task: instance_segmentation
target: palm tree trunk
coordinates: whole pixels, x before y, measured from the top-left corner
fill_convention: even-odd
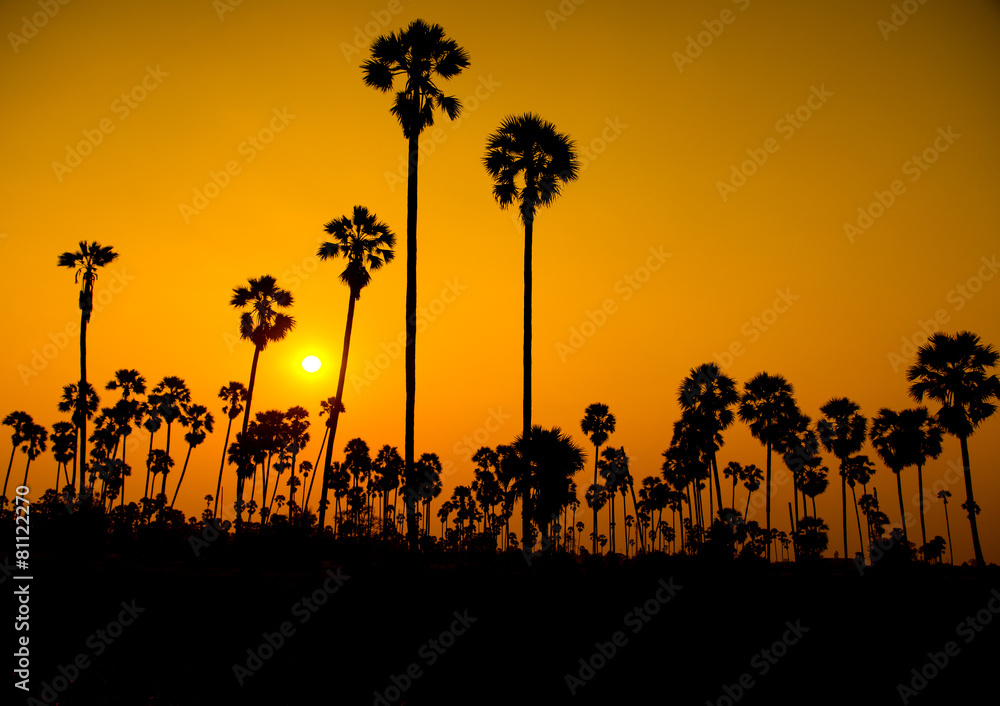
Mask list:
[[[312,473],[310,477],[308,490],[306,494],[302,510],[307,511],[311,496],[311,493],[314,481],[317,474],[322,472],[320,461],[325,449],[325,447],[329,432],[329,428],[325,426],[324,435],[322,439],[320,448]]]
[[[720,513],[723,508],[723,502],[721,492],[720,480],[715,451],[712,454],[711,460],[715,483],[718,502],[718,509]]]
[[[229,440],[233,418],[231,415],[227,425],[227,431],[222,452],[222,456],[215,497],[215,503],[213,513],[213,517],[218,517],[219,497],[221,491],[222,479],[225,466],[226,454],[229,444]]]
[[[167,438],[165,450],[167,459],[166,460],[166,466],[165,466],[161,483],[161,492],[166,498],[166,480],[168,473],[167,473],[171,459],[170,454],[171,430],[172,422],[168,422],[167,427]]]
[[[173,507],[186,471],[191,453],[194,446],[189,444],[189,448],[187,452],[184,464],[172,499],[170,505],[171,509]]]
[[[530,524],[531,502],[530,493],[532,469],[530,454],[531,415],[532,403],[531,387],[532,377],[531,351],[532,343],[532,283],[533,214],[522,211],[525,236],[524,259],[524,327],[523,354],[523,425],[522,436],[525,446],[525,479],[528,490],[523,496],[522,507],[522,537],[523,549],[529,553],[532,549],[530,538]]]
[[[857,502],[856,494],[854,486],[851,486],[852,492],[852,496],[854,503],[856,514],[856,518],[859,535],[859,541],[861,548],[862,556],[865,556],[865,545],[860,520],[860,514]]]
[[[9,462],[2,493],[3,497],[7,497],[6,495],[7,491],[8,483],[11,472],[13,459],[18,445],[14,445],[12,449],[10,457]]]
[[[597,553],[598,516],[598,512],[596,502],[593,506],[593,532],[592,553],[596,555]],[[595,444],[595,462],[594,479],[593,483],[596,487],[597,482],[599,451],[599,446]]]
[[[155,432],[151,432],[150,437],[149,448],[147,458],[147,470],[144,488],[144,493],[143,497],[147,498],[149,497],[150,489],[151,455],[153,443],[153,439]],[[155,484],[155,476],[154,478],[154,486]]]
[[[407,215],[406,233],[407,243],[407,276],[405,310],[406,345],[405,350],[405,417],[404,466],[407,477],[411,477],[414,471],[415,378],[415,353],[417,314],[416,310],[417,294],[417,223],[418,187],[419,132],[409,135],[408,142]],[[416,518],[416,499],[412,493],[406,493],[404,498],[407,518],[407,533],[411,551],[417,552],[419,545]]]
[[[31,457],[32,456],[28,455],[22,486],[27,486],[28,477],[28,473],[30,466],[31,461]]]
[[[844,548],[844,552],[843,556],[845,561],[849,559],[850,556],[848,548],[847,519],[846,504],[846,475],[843,471],[843,460],[841,460],[842,513],[843,538]],[[815,515],[815,503],[814,505],[814,517]]]
[[[640,542],[640,546],[643,552],[646,552],[645,543],[645,533],[642,529],[642,524],[639,516],[634,488],[634,483],[630,482],[629,485],[633,501],[633,507],[635,515],[635,520]],[[662,515],[662,509],[661,511],[661,517]]]
[[[980,542],[976,517],[976,507],[973,496],[973,492],[969,454],[966,437],[960,437],[960,442],[963,461],[964,476],[967,498],[968,515],[971,527],[974,551],[977,568],[982,569],[986,567],[986,565]]]
[[[260,346],[255,346],[254,356],[253,357],[244,413],[244,418],[242,426],[242,437],[245,443],[250,416],[253,392],[254,388],[257,367],[260,351]],[[242,521],[244,478],[237,472],[237,500],[236,507],[237,511],[235,529],[234,533],[238,535],[242,533]]]
[[[86,332],[92,293],[90,284],[85,275],[84,291],[81,293],[80,364],[81,375],[77,398],[77,411],[79,418],[79,450],[78,454],[80,473],[80,486],[79,493],[81,500],[85,490],[85,482],[87,463],[86,455],[87,383]]]
[[[896,472],[898,497],[901,516],[901,524],[904,538],[904,542],[908,542],[906,524],[905,512],[903,499],[901,481],[901,470]]]
[[[615,554],[615,533],[614,492],[613,490],[610,494],[609,505],[609,524],[610,546],[611,554]]]
[[[328,502],[328,492],[329,488],[327,480],[332,464],[332,457],[340,411],[343,406],[342,397],[346,376],[346,372],[357,292],[352,288],[349,293],[349,301],[342,356],[335,403],[328,420],[329,435],[325,458],[323,476],[321,480],[321,492],[318,529],[322,533],[325,523],[326,509]]]
[[[950,561],[951,565],[954,565],[954,560],[953,549],[950,532],[950,525],[947,508],[947,501],[945,501],[944,507],[946,518],[946,526],[948,538],[948,544],[950,555]]]
[[[766,497],[766,528],[767,536],[770,537],[771,523],[771,518],[770,514],[771,510],[771,443],[769,439],[766,443],[767,460],[766,463],[766,485],[765,489]],[[768,540],[766,552],[766,559],[770,562],[770,540]]]
[[[921,527],[922,547],[927,544],[926,533],[924,507],[924,498],[922,478],[922,464],[917,464],[918,479],[919,511]]]
[[[748,490],[748,494],[745,509],[743,516],[744,516],[744,520],[746,520],[750,502],[751,496],[753,491],[752,490]]]

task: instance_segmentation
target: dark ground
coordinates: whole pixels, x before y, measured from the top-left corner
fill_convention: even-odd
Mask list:
[[[33,540],[29,633],[6,632],[5,652],[11,656],[17,635],[30,635],[31,700],[16,688],[9,703],[44,703],[43,685],[61,687],[56,702],[65,706],[115,704],[538,704],[584,703],[715,704],[904,704],[897,689],[951,641],[955,643],[946,665],[905,702],[915,704],[980,702],[983,692],[995,694],[994,678],[1000,666],[1000,617],[988,607],[1000,577],[995,565],[981,577],[968,567],[881,564],[860,574],[854,566],[826,561],[811,566],[720,563],[653,557],[620,565],[578,562],[557,554],[541,558],[530,569],[522,555],[469,557],[460,565],[445,566],[327,544],[321,547],[292,534],[265,542],[254,538],[238,551],[221,539],[195,556],[187,542],[134,544],[113,555],[86,549],[85,531],[57,543],[54,536]],[[590,660],[602,642],[607,653],[620,631],[614,656],[581,675],[580,659]],[[55,680],[80,656],[87,664],[72,683]],[[248,668],[248,649],[265,658],[239,682],[233,666]],[[17,615],[12,578],[1,585],[9,616]],[[130,625],[116,626],[124,602],[142,610]],[[287,621],[283,644],[269,655],[266,634],[278,634]],[[409,668],[417,677],[398,696],[393,689]],[[652,612],[645,621],[631,611],[648,602]],[[302,602],[315,593],[323,603],[311,609]],[[571,694],[566,674],[583,680]],[[676,594],[663,604],[668,592],[662,586],[676,586]],[[980,627],[957,628],[971,617]],[[771,647],[786,635],[794,644]],[[783,656],[770,658],[760,651],[772,649]],[[1000,590],[991,606],[1000,612]],[[454,626],[464,633],[442,636]]]

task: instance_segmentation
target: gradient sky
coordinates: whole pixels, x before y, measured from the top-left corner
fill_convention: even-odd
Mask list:
[[[0,6],[7,47],[0,51],[0,88],[9,105],[0,116],[0,264],[5,344],[0,351],[1,414],[22,408],[50,427],[61,387],[79,376],[77,286],[55,258],[84,239],[113,245],[121,257],[101,273],[89,338],[89,378],[102,386],[118,368],[138,368],[152,385],[166,375],[181,376],[222,427],[194,452],[179,504],[189,515],[198,513],[213,486],[224,435],[218,388],[248,377],[253,347],[237,340],[237,313],[227,304],[233,288],[267,272],[295,294],[295,331],[262,354],[253,411],[303,405],[313,414],[313,460],[322,432],[318,401],[334,394],[348,297],[336,263],[318,263],[323,224],[364,204],[398,233],[397,260],[375,275],[358,303],[337,452],[356,435],[373,447],[403,444],[404,362],[396,342],[404,328],[405,140],[389,109],[391,97],[363,87],[360,68],[372,39],[419,18],[438,24],[471,54],[471,67],[442,87],[465,103],[461,121],[441,120],[425,134],[420,171],[418,299],[427,325],[418,338],[416,452],[437,452],[446,466],[444,501],[456,484],[472,482],[471,450],[510,441],[520,431],[523,231],[494,201],[482,162],[486,138],[507,114],[533,111],[576,139],[584,165],[579,178],[536,222],[534,260],[534,422],[567,430],[588,450],[588,471],[577,477],[581,497],[592,472],[592,448],[578,427],[588,403],[607,402],[619,422],[611,444],[626,446],[635,478],[658,473],[677,416],[676,387],[691,367],[714,359],[741,384],[760,370],[785,375],[807,415],[836,395],[858,400],[866,414],[910,406],[904,372],[931,321],[950,333],[967,328],[1000,345],[1000,282],[997,276],[1000,175],[1000,4],[985,0],[903,3],[913,14],[895,14],[892,2],[766,3],[755,0],[665,3],[579,1],[506,3],[301,1],[68,2],[49,18],[35,1],[13,0]],[[1000,561],[998,420],[992,419],[970,441],[972,463],[986,560]],[[764,465],[764,448],[738,423],[729,431],[719,460]],[[961,481],[949,485],[956,561],[972,557]],[[841,548],[836,470],[817,507],[831,528],[829,554]],[[894,526],[899,524],[894,478],[881,464],[875,485]],[[958,442],[948,437],[944,455],[924,470],[928,488],[960,460]],[[787,530],[787,485],[776,490],[772,523]],[[928,537],[946,532],[940,504],[929,509]],[[324,368],[310,376],[299,365],[308,353],[323,358]],[[909,468],[902,477],[909,509],[917,477]],[[35,468],[45,483],[54,464],[49,453]]]

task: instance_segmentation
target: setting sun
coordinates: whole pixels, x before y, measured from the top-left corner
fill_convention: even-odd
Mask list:
[[[303,369],[310,373],[315,373],[321,368],[322,364],[321,360],[317,356],[311,355],[303,359],[302,364]]]

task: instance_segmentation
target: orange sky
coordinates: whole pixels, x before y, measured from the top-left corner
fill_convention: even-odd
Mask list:
[[[786,375],[807,415],[835,395],[857,399],[866,414],[909,406],[904,375],[912,353],[902,339],[922,340],[921,323],[938,317],[949,332],[967,328],[1000,345],[1000,286],[996,280],[1000,138],[1000,7],[985,0],[912,4],[913,16],[893,15],[893,3],[847,2],[777,6],[752,0],[675,3],[516,2],[499,5],[439,2],[192,1],[173,3],[68,2],[49,18],[35,1],[15,0],[0,7],[7,48],[0,52],[0,89],[8,99],[2,127],[0,261],[6,343],[0,351],[1,414],[21,408],[51,426],[60,388],[78,377],[77,341],[62,338],[79,320],[76,286],[55,257],[85,239],[113,245],[121,257],[101,274],[89,338],[90,378],[102,386],[119,367],[138,368],[153,385],[165,375],[180,375],[222,424],[218,387],[248,377],[252,347],[237,340],[237,314],[227,305],[232,288],[268,272],[295,295],[295,331],[262,354],[254,410],[305,405],[313,415],[316,457],[319,401],[334,393],[347,300],[337,264],[317,262],[323,224],[362,203],[397,231],[398,259],[376,274],[358,304],[338,447],[358,435],[374,446],[403,443],[404,362],[393,346],[404,326],[405,142],[384,95],[362,86],[360,67],[371,39],[420,18],[440,24],[471,56],[471,67],[444,87],[466,104],[462,119],[425,132],[420,177],[418,298],[428,325],[418,339],[416,448],[450,462],[443,499],[473,476],[464,437],[505,444],[520,430],[523,231],[495,205],[481,160],[487,136],[507,113],[536,112],[576,139],[582,155],[582,174],[535,223],[534,421],[568,430],[587,449],[578,424],[588,403],[605,401],[619,421],[610,443],[627,447],[636,479],[658,472],[677,411],[676,388],[690,367],[715,359],[741,384],[760,370]],[[970,443],[985,556],[1000,562],[997,419],[988,421]],[[224,428],[195,450],[179,505],[194,515],[214,486]],[[743,425],[735,425],[719,458],[764,466],[764,451]],[[972,556],[961,482],[950,486],[956,561]],[[839,547],[839,491],[834,485],[817,503],[831,527],[831,552]],[[958,443],[949,437],[943,456],[924,471],[929,486],[959,460]],[[898,525],[894,480],[882,466],[876,482],[884,509]],[[776,491],[773,524],[787,530],[787,486]],[[945,534],[941,506],[931,506],[928,535]],[[309,376],[298,364],[309,353],[324,359],[322,371]],[[35,469],[47,480],[53,463],[48,453]],[[904,473],[904,491],[915,493],[913,469]]]

